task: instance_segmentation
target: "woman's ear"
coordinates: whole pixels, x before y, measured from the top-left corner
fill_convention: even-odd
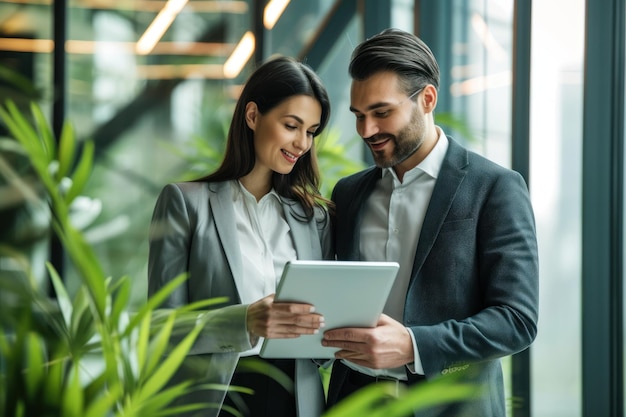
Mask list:
[[[250,129],[254,131],[255,130],[258,114],[258,108],[255,102],[251,101],[246,104],[245,111],[245,119],[247,124]]]

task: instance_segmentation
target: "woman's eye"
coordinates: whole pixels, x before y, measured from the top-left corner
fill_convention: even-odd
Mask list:
[[[307,131],[307,136],[312,137],[310,138],[314,137],[315,133],[315,131]]]
[[[294,130],[298,128],[295,126],[286,124],[285,127],[289,130]]]

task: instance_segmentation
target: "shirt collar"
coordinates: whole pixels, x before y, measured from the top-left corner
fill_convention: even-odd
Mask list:
[[[246,201],[256,203],[256,199],[243,185],[239,180],[234,180],[232,183],[235,196],[235,199],[238,195]],[[262,197],[258,204],[261,204],[265,201],[270,200],[281,203],[281,200],[278,194],[273,187],[266,195]]]

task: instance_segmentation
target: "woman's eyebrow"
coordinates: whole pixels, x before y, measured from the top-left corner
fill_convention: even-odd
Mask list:
[[[286,114],[285,117],[287,117],[295,119],[298,123],[303,124],[304,124],[304,122],[299,116],[291,114]]]
[[[303,125],[305,124],[303,118],[302,120],[299,116],[291,114],[288,114],[284,116],[287,117],[289,117],[294,119],[299,123]],[[320,123],[316,123],[316,124],[311,125],[311,127],[317,127],[321,124]]]

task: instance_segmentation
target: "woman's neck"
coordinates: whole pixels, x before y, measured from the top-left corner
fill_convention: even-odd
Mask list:
[[[255,174],[254,171],[239,179],[240,182],[244,187],[249,192],[256,198],[257,202],[271,190],[271,173],[268,175],[263,175]]]

